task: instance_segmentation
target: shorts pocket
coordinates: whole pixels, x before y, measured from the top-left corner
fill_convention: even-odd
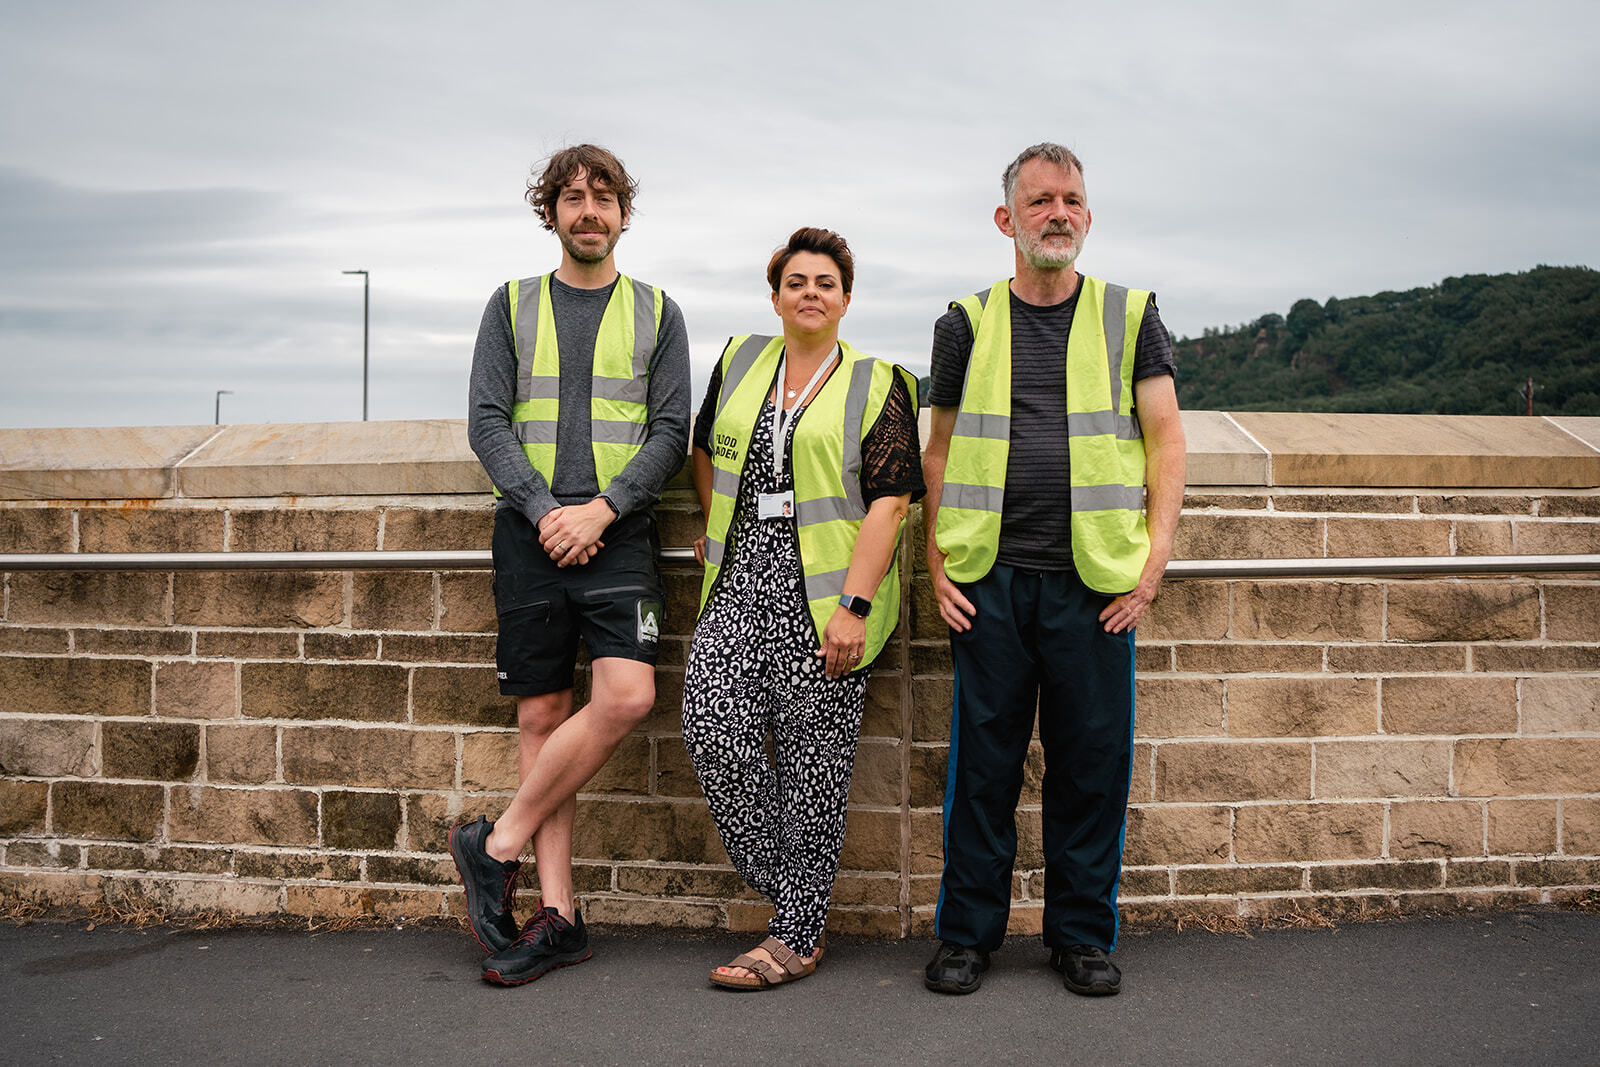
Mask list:
[[[551,604],[547,599],[526,604],[501,608],[497,607],[497,615],[502,631],[508,628],[521,629],[530,626],[544,626],[549,623],[551,612]]]
[[[552,671],[549,626],[551,615],[551,602],[544,600],[515,607],[499,613],[496,652],[497,677],[502,684],[522,685],[542,683]]]
[[[632,596],[642,595],[651,591],[641,584],[635,583],[608,587],[584,590],[578,595],[583,601],[593,603],[615,600],[622,600]]]
[[[497,616],[502,619],[518,612],[539,608],[548,616],[550,607],[550,590],[531,577],[514,572],[496,572],[493,581],[493,592]]]

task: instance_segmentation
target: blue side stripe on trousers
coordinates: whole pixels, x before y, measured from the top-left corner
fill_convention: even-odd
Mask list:
[[[949,857],[949,824],[953,801],[958,763],[959,709],[961,681],[959,668],[953,663],[954,682],[953,690],[949,748],[947,763],[947,779],[942,812],[942,843],[946,865]],[[935,916],[935,934],[942,939],[941,919],[945,893],[944,879],[942,874]]]
[[[1117,875],[1111,890],[1110,901],[1113,914],[1113,934],[1108,951],[1115,949],[1120,929],[1120,913],[1118,909],[1118,894],[1122,869],[1121,857],[1124,853],[1127,822],[1127,801],[1124,802],[1123,817],[1119,835]],[[1134,636],[1135,630],[1131,628],[1126,632],[1129,649],[1129,751],[1130,757],[1128,783],[1128,789],[1131,790],[1132,762],[1134,751],[1134,723],[1137,713],[1135,701]]]

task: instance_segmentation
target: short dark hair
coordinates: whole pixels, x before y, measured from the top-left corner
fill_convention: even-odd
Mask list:
[[[809,252],[826,256],[832,259],[838,268],[843,292],[849,295],[852,291],[854,274],[853,256],[846,240],[837,232],[817,227],[802,227],[794,232],[785,244],[774,251],[767,269],[767,277],[773,292],[777,292],[784,270],[791,259],[798,253]]]
[[[1056,143],[1042,142],[1025,149],[1009,164],[1003,173],[1002,182],[1005,206],[1009,209],[1014,208],[1013,201],[1021,168],[1027,162],[1036,158],[1041,158],[1056,165],[1076,169],[1081,178],[1084,172],[1082,163],[1072,150]]]
[[[547,230],[554,230],[554,204],[562,189],[577,178],[580,171],[585,172],[593,184],[603,187],[616,196],[625,220],[631,215],[632,203],[638,191],[638,183],[630,176],[621,160],[609,150],[592,144],[582,144],[561,149],[548,158],[538,178],[528,180],[525,197],[539,216],[541,225]]]

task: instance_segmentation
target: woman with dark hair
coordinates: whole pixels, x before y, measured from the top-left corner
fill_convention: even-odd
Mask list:
[[[811,974],[822,954],[821,939],[844,836],[846,806],[870,665],[898,621],[899,581],[894,556],[909,502],[922,494],[914,378],[906,370],[863,354],[838,339],[838,326],[850,303],[855,264],[845,239],[829,230],[802,227],[771,258],[767,275],[783,335],[731,338],[712,376],[695,428],[692,470],[708,530],[695,546],[705,569],[699,617],[685,672],[684,739],[721,837],[738,873],[776,907],[763,944],[710,974],[712,983],[733,989],[762,989]],[[770,732],[775,760],[766,755]]]

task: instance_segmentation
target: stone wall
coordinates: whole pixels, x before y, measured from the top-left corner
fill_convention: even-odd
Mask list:
[[[0,895],[67,907],[124,899],[236,915],[444,917],[460,910],[444,834],[456,820],[500,807],[516,777],[511,702],[496,693],[489,575],[483,571],[173,572],[9,571],[0,588]],[[1136,751],[1121,903],[1132,917],[1470,905],[1586,893],[1600,883],[1600,575],[1580,573],[1471,578],[1169,580],[1140,635]],[[286,551],[484,549],[493,508],[456,422],[0,432],[0,552]],[[1600,552],[1600,421],[1187,413],[1192,471],[1177,553],[1183,559],[1585,553]],[[655,710],[581,796],[575,845],[580,893],[591,921],[755,929],[767,911],[729,868],[681,745],[678,710],[698,569],[667,566],[667,623]],[[831,927],[888,936],[929,933],[937,891],[951,662],[918,555],[920,531],[908,540],[906,615],[872,680]],[[1041,886],[1036,747],[1024,786],[1013,929],[1037,929]],[[664,545],[686,545],[694,532],[691,494],[678,486],[660,508]]]

